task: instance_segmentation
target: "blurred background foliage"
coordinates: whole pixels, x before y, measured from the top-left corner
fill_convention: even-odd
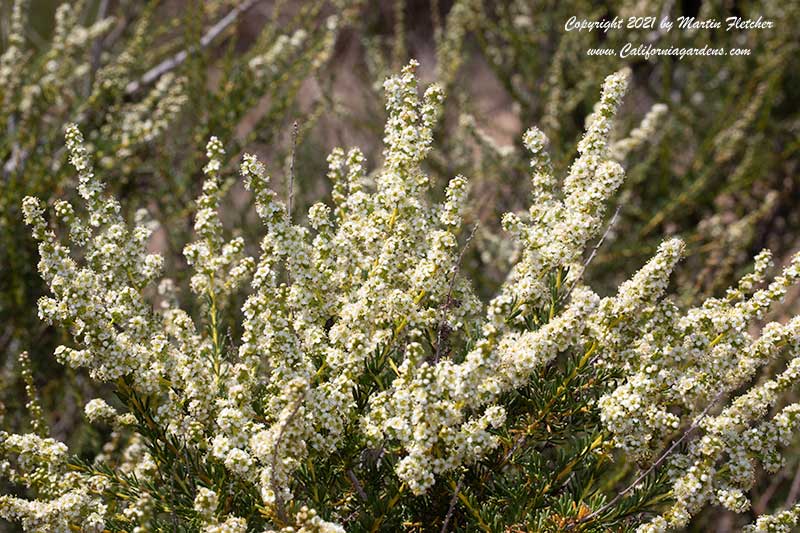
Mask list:
[[[666,235],[680,234],[689,244],[689,256],[675,276],[673,293],[683,305],[717,294],[750,267],[750,258],[764,246],[773,249],[778,263],[798,248],[800,213],[800,52],[800,3],[775,1],[718,1],[626,0],[622,1],[358,0],[88,0],[76,2],[1,0],[0,9],[0,400],[6,428],[19,430],[28,424],[18,354],[27,349],[52,434],[91,459],[103,437],[82,422],[82,404],[94,394],[86,377],[53,363],[52,351],[67,335],[38,321],[35,301],[44,293],[36,269],[37,251],[20,217],[20,199],[29,194],[52,200],[74,195],[75,176],[67,162],[63,142],[63,123],[77,121],[91,145],[98,170],[132,216],[147,216],[160,225],[152,244],[166,258],[166,271],[185,292],[186,264],[180,251],[191,236],[191,208],[201,186],[205,141],[214,134],[224,141],[229,161],[224,171],[229,200],[223,214],[228,226],[243,234],[256,254],[260,227],[236,172],[242,152],[254,152],[269,163],[275,189],[287,195],[289,168],[294,160],[294,200],[298,213],[329,194],[326,157],[333,146],[361,146],[372,170],[380,165],[384,122],[381,81],[413,57],[420,61],[419,76],[427,83],[440,82],[447,90],[446,108],[427,169],[442,185],[459,172],[470,178],[472,205],[466,225],[480,225],[464,263],[483,297],[490,295],[504,277],[516,251],[499,227],[500,214],[527,208],[529,184],[528,157],[521,143],[523,131],[536,124],[547,134],[556,170],[565,173],[605,75],[628,65],[634,80],[621,112],[618,156],[628,173],[608,235],[587,273],[595,288],[604,295],[644,263]],[[593,20],[635,16],[751,17],[775,20],[774,30],[565,32],[564,24],[572,15]],[[589,47],[620,47],[627,42],[685,47],[717,46],[750,48],[748,57],[629,58],[586,56]],[[754,499],[755,514],[778,509],[800,494],[800,460],[776,477],[761,476]],[[749,518],[711,509],[697,521],[697,531],[734,531]],[[788,295],[781,313],[798,312],[799,293]],[[653,111],[651,127],[640,122]]]

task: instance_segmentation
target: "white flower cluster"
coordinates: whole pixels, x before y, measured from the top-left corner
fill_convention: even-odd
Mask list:
[[[47,498],[36,500],[26,500],[12,495],[0,495],[0,517],[8,520],[19,521],[26,531],[45,531],[57,533],[69,533],[74,523],[82,523],[82,531],[97,533],[103,531],[106,507],[101,498],[92,494],[88,486],[82,483],[78,474],[66,469],[67,447],[62,443],[49,438],[42,438],[32,434],[18,435],[0,432],[0,454],[4,459],[0,471],[9,476],[11,481],[34,489]]]
[[[800,503],[790,509],[779,512],[773,515],[763,515],[758,518],[754,524],[746,526],[743,530],[744,533],[790,533],[795,530],[800,520]]]
[[[566,269],[575,264],[589,239],[596,234],[605,212],[606,202],[622,183],[624,172],[621,166],[609,158],[608,147],[611,124],[627,85],[629,72],[624,70],[606,78],[595,116],[578,146],[579,154],[564,179],[563,198],[559,198],[551,163],[545,149],[547,142],[544,133],[534,128],[525,134],[524,143],[531,152],[533,196],[529,212],[530,222],[526,223],[518,215],[508,214],[503,218],[504,228],[518,238],[522,245],[522,257],[514,267],[499,295],[490,305],[490,313],[497,317],[504,317],[514,305],[523,310],[543,304],[548,294],[546,273]]]
[[[222,225],[218,217],[218,212],[221,195],[219,177],[219,173],[223,163],[224,151],[222,144],[216,137],[212,137],[206,148],[209,161],[204,170],[206,177],[203,186],[203,193],[198,200],[194,228],[199,240],[185,247],[184,254],[188,263],[193,266],[196,273],[191,280],[191,288],[195,294],[208,296],[213,306],[217,305],[217,298],[228,296],[249,276],[255,265],[255,260],[243,255],[244,241],[240,236],[225,243],[222,233]]]
[[[287,61],[294,51],[301,49],[308,37],[308,32],[301,28],[294,32],[291,36],[284,34],[278,36],[273,45],[264,53],[253,57],[247,64],[257,79],[264,78],[278,73],[281,61]]]
[[[24,19],[26,4],[23,0],[16,0],[11,9],[11,15],[9,18],[9,29],[7,37],[7,46],[0,58],[0,83],[4,88],[4,93],[3,100],[13,93],[19,81],[16,70],[19,65],[23,63],[24,58],[23,49],[25,42],[25,19]]]
[[[95,398],[87,403],[84,408],[85,414],[88,420],[93,423],[114,421],[118,416],[117,411],[104,400],[99,398]]]
[[[270,32],[264,32],[254,47],[255,53],[252,54],[247,63],[253,86],[257,88],[275,90],[275,81],[286,75],[287,71],[302,69],[306,67],[316,70],[330,58],[335,42],[335,37],[340,26],[340,21],[337,15],[331,15],[326,19],[320,40],[303,28],[295,30],[291,35],[287,34],[274,35]]]
[[[648,285],[640,281],[633,286],[620,288],[620,295],[601,306],[609,317],[595,324],[595,331],[604,346],[602,362],[625,369],[626,375],[617,388],[599,400],[602,418],[616,445],[633,456],[652,461],[666,439],[688,420],[702,433],[691,441],[686,452],[670,457],[675,503],[665,515],[642,527],[640,531],[662,531],[686,526],[690,518],[706,504],[716,502],[734,511],[742,512],[750,506],[745,494],[754,481],[754,461],[760,461],[768,470],[775,471],[781,466],[780,449],[797,429],[798,404],[791,404],[770,418],[763,420],[785,390],[795,383],[800,369],[800,316],[785,323],[772,322],[763,327],[757,337],[752,334],[752,321],[762,318],[773,303],[782,299],[789,287],[800,279],[800,254],[766,287],[755,291],[757,285],[765,282],[771,258],[766,250],[757,257],[754,272],[744,277],[738,287],[729,290],[725,298],[711,298],[684,313],[668,301],[656,302],[649,298],[641,305],[631,307],[623,303],[623,292]],[[788,351],[790,358],[789,366],[775,378],[753,387],[737,396],[735,392],[750,382],[758,370]],[[660,272],[653,268],[658,256],[633,279],[646,272],[664,287],[678,254],[672,254]],[[706,415],[704,409],[726,393],[735,397],[717,416]],[[605,327],[609,318],[618,320],[625,317],[618,325]]]
[[[410,342],[406,347],[405,359],[391,388],[374,396],[365,420],[365,430],[376,443],[386,439],[399,441],[406,454],[398,464],[398,475],[415,494],[423,493],[434,483],[435,476],[477,459],[498,444],[489,428],[503,425],[506,411],[499,405],[487,406],[503,392],[524,385],[532,372],[577,342],[586,320],[594,311],[599,299],[589,290],[578,288],[572,292],[567,308],[538,329],[521,333],[507,328],[503,322],[505,316],[517,309],[541,305],[546,294],[544,274],[570,265],[576,260],[587,240],[596,234],[606,201],[622,181],[622,168],[609,160],[607,152],[608,123],[620,101],[628,73],[622,72],[609,77],[604,86],[599,115],[580,143],[580,155],[565,182],[564,200],[557,198],[556,181],[545,148],[546,140],[539,130],[530,130],[525,137],[525,143],[532,154],[534,195],[530,225],[513,215],[507,215],[503,222],[523,243],[523,254],[500,293],[490,304],[481,328],[482,336],[460,364],[448,359],[432,365],[422,356],[420,343]]]
[[[229,516],[222,522],[218,521],[215,515],[219,502],[219,497],[216,492],[205,487],[200,487],[197,492],[194,502],[194,508],[203,522],[202,529],[202,533],[247,533],[247,521],[239,517]]]
[[[420,165],[430,149],[444,92],[434,84],[419,98],[414,62],[385,82],[388,116],[383,164],[369,184],[364,156],[357,150],[334,150],[329,159],[333,206],[315,204],[308,212],[310,228],[294,224],[290,211],[270,189],[266,166],[248,154],[239,168],[266,230],[257,261],[246,256],[242,238],[226,241],[219,216],[224,150],[218,138],[208,141],[204,184],[195,219],[196,240],[184,250],[193,271],[191,290],[207,304],[201,328],[169,298],[170,283],[161,283],[166,297],[158,308],[145,296],[159,276],[161,258],[146,252],[147,225],[127,226],[116,201],[105,197],[77,127],[67,127],[67,144],[87,213],[84,221],[66,201],[54,204],[55,215],[66,225],[78,255],[47,225],[43,202],[26,197],[23,213],[40,245],[40,271],[53,293],[39,302],[41,317],[70,326],[77,348],[60,347],[55,356],[70,366],[88,368],[94,378],[114,383],[131,412],[119,414],[101,399],[86,404],[87,417],[122,427],[138,422],[221,469],[230,483],[243,483],[260,496],[263,513],[282,517],[280,531],[343,532],[294,499],[294,473],[315,459],[340,453],[345,438],[356,435],[362,446],[396,456],[396,474],[413,495],[424,494],[441,475],[479,460],[498,445],[498,431],[507,421],[501,395],[528,384],[532,375],[567,350],[582,354],[581,363],[614,368],[622,376],[598,405],[616,447],[648,459],[688,419],[703,433],[669,463],[676,504],[641,531],[680,527],[704,504],[715,500],[732,509],[744,510],[754,460],[774,469],[780,464],[779,450],[797,426],[800,409],[793,403],[765,421],[763,416],[800,373],[800,358],[794,358],[782,374],[743,393],[716,417],[697,416],[718,391],[734,393],[786,347],[797,350],[800,320],[770,324],[754,339],[749,328],[800,276],[800,255],[766,288],[755,290],[765,279],[770,256],[759,255],[756,270],[723,298],[711,299],[685,313],[661,298],[684,247],[680,240],[664,241],[656,255],[612,296],[603,299],[581,283],[580,257],[588,241],[597,236],[607,204],[624,177],[608,146],[611,124],[627,83],[627,70],[609,76],[571,168],[559,188],[541,131],[532,128],[523,140],[531,156],[533,199],[528,216],[506,215],[503,225],[520,241],[521,255],[496,297],[484,308],[459,270],[459,239],[468,184],[460,175],[450,182],[441,205],[428,202],[430,180]],[[98,479],[65,472],[66,447],[48,438],[0,434],[2,454],[17,454],[9,476],[25,485],[47,487],[34,502],[4,496],[0,516],[20,520],[28,530],[65,531],[77,521],[89,532],[106,520]],[[243,518],[227,514],[220,486],[195,487],[193,512],[206,532],[244,532],[249,526]],[[223,341],[219,313],[233,291],[252,274],[250,293],[242,309],[242,338],[235,350]],[[144,431],[130,438],[119,469],[145,480],[159,469]],[[123,516],[143,531],[154,514],[155,498],[144,491],[124,504]],[[394,373],[388,380],[368,370],[376,366]]]
[[[655,137],[658,129],[664,116],[665,116],[669,108],[664,104],[658,103],[653,105],[640,124],[629,133],[627,137],[616,141],[611,146],[611,154],[614,159],[621,162],[624,161],[627,155]]]
[[[115,157],[108,157],[108,163],[118,162],[131,154],[134,147],[151,142],[162,136],[178,114],[185,106],[189,99],[186,89],[187,81],[185,77],[178,77],[171,73],[167,73],[159,79],[152,90],[141,101],[132,103],[122,107],[113,114],[117,115],[103,128],[101,134],[113,139],[118,147]]]
[[[21,125],[27,125],[41,113],[47,112],[47,107],[62,108],[73,94],[72,85],[88,76],[90,66],[83,53],[98,37],[103,35],[112,27],[113,19],[109,18],[99,20],[88,26],[83,26],[80,15],[81,10],[68,3],[61,4],[56,10],[53,24],[53,37],[49,47],[34,63],[33,57],[25,47],[28,13],[31,9],[29,0],[14,0],[11,9],[7,46],[0,57],[0,86],[4,87],[0,98],[0,118],[18,110]]]
[[[345,529],[339,525],[324,520],[319,517],[315,511],[303,506],[298,512],[294,518],[294,525],[287,526],[277,531],[273,530],[269,530],[264,533],[345,533]]]

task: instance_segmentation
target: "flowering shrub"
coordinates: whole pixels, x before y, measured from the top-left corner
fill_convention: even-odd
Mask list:
[[[676,62],[669,56],[631,59],[587,54],[587,50],[601,48],[617,52],[628,43],[652,43],[656,47],[701,48],[709,44],[709,32],[649,30],[622,28],[611,31],[565,31],[570,16],[595,21],[647,16],[676,20],[678,16],[723,20],[732,16],[778,20],[797,20],[799,4],[758,0],[734,9],[728,4],[613,0],[597,3],[578,0],[538,3],[526,1],[456,0],[444,17],[431,6],[437,57],[436,78],[449,90],[448,112],[429,162],[431,175],[442,181],[459,172],[472,177],[473,190],[488,201],[472,206],[466,217],[482,220],[467,265],[480,261],[474,280],[482,296],[487,296],[506,272],[496,255],[514,255],[495,223],[503,211],[525,209],[527,156],[519,130],[536,123],[550,138],[550,153],[558,174],[565,172],[584,127],[583,120],[596,99],[595,90],[608,73],[630,64],[637,79],[610,135],[621,142],[611,152],[626,170],[616,222],[590,274],[597,290],[610,291],[622,280],[627,265],[640,263],[655,252],[664,234],[681,234],[692,250],[676,273],[676,292],[686,302],[719,294],[747,270],[749,258],[767,245],[781,261],[797,248],[797,238],[774,228],[796,224],[799,216],[792,201],[798,191],[793,153],[782,148],[793,143],[797,118],[793,74],[798,68],[797,40],[791,25],[777,25],[769,32],[714,32],[715,46],[749,48],[750,55],[724,59],[708,57]],[[658,112],[667,104],[669,113]]]
[[[195,239],[183,252],[192,269],[191,289],[204,311],[193,317],[179,306],[160,256],[147,251],[152,223],[128,224],[96,173],[80,131],[74,124],[66,128],[66,145],[77,174],[81,207],[57,199],[50,210],[63,231],[51,228],[43,201],[26,196],[22,211],[39,245],[39,270],[51,293],[38,304],[40,318],[69,327],[74,341],[55,350],[57,360],[113,387],[115,398],[89,400],[86,418],[111,432],[101,454],[91,460],[71,456],[65,445],[47,436],[31,379],[27,380],[35,433],[0,433],[1,473],[32,496],[0,495],[0,515],[32,531],[391,531],[403,529],[547,531],[670,530],[682,528],[705,505],[718,503],[741,513],[756,463],[775,470],[798,421],[796,404],[769,411],[798,376],[800,318],[752,329],[800,276],[800,254],[769,284],[770,253],[757,256],[754,270],[723,296],[684,310],[665,296],[671,272],[685,251],[680,239],[663,241],[655,256],[611,296],[601,298],[583,282],[583,251],[601,232],[607,203],[625,178],[608,135],[628,83],[627,69],[607,77],[574,161],[562,181],[554,175],[544,134],[534,127],[525,134],[533,193],[528,213],[504,215],[502,224],[522,250],[506,281],[486,306],[476,297],[459,264],[471,234],[461,228],[469,181],[460,175],[450,181],[441,204],[428,201],[429,178],[423,170],[444,91],[434,84],[419,98],[414,62],[384,83],[387,113],[383,166],[370,174],[361,151],[336,149],[328,157],[332,204],[317,203],[308,210],[308,228],[295,223],[291,200],[284,205],[270,188],[266,165],[246,154],[239,169],[265,229],[259,257],[250,257],[242,237],[230,237],[219,218],[224,144],[213,136],[206,146],[205,180],[195,215]],[[757,520],[753,531],[788,531],[800,518],[798,507]],[[754,373],[788,351],[791,363],[768,382],[751,383]],[[226,323],[235,293],[250,282],[238,324]],[[232,325],[243,331],[238,342],[231,337]]]
[[[293,119],[305,123],[297,144],[303,147],[303,133],[327,107],[327,100],[306,98],[301,109],[298,96],[302,84],[316,77],[331,55],[336,37],[350,16],[343,1],[332,18],[323,1],[304,6],[299,12],[278,4],[252,35],[239,37],[238,23],[259,8],[254,0],[204,2],[177,12],[169,2],[32,2],[28,0],[3,0],[0,6],[3,22],[0,26],[0,229],[0,402],[8,408],[10,428],[21,424],[19,394],[22,382],[15,377],[14,356],[27,349],[39,380],[48,382],[41,399],[49,415],[53,406],[60,406],[55,435],[63,439],[69,434],[77,452],[87,447],[80,421],[80,397],[73,403],[71,398],[89,393],[70,373],[47,364],[54,348],[68,338],[63,329],[47,327],[37,319],[34,302],[47,291],[36,269],[36,244],[23,224],[21,209],[23,197],[55,194],[71,200],[75,183],[64,145],[63,123],[77,122],[86,138],[85,145],[125,212],[133,217],[135,209],[144,205],[163,224],[157,238],[168,249],[181,250],[191,231],[187,213],[199,189],[205,157],[193,147],[212,132],[227,139],[232,152],[267,142],[275,159],[284,158],[286,140],[279,139]],[[179,287],[183,285],[184,264],[179,254],[167,253],[164,260]]]

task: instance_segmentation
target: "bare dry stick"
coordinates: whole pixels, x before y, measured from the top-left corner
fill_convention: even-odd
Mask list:
[[[287,196],[287,211],[289,222],[291,223],[293,207],[294,189],[294,181],[296,154],[297,140],[299,131],[298,122],[294,121],[292,128],[292,144],[290,160],[289,178]]]
[[[576,526],[586,522],[603,513],[614,506],[622,497],[634,489],[651,473],[662,464],[681,443],[687,439],[690,434],[697,428],[710,410],[724,394],[725,391],[721,391],[704,409],[687,430],[646,470],[639,475],[633,482],[620,492],[610,501],[595,511],[587,515],[576,522],[569,525],[566,529],[571,530]]]
[[[206,47],[210,44],[242,14],[256,4],[258,0],[246,0],[233,9],[216,23],[201,37],[199,45],[196,45],[178,52],[171,57],[163,61],[145,73],[139,80],[135,80],[129,83],[126,87],[126,93],[131,94],[136,92],[142,87],[150,84],[154,82],[163,75],[181,65],[190,56],[188,55]]]
[[[442,308],[440,322],[438,327],[436,352],[434,358],[434,362],[438,362],[441,354],[442,337],[446,316],[446,312],[451,304],[453,290],[456,278],[463,260],[463,257],[479,226],[479,223],[476,223],[464,244],[453,268],[447,296]]]

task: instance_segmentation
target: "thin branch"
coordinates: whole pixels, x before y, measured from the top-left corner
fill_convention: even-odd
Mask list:
[[[124,11],[115,17],[116,24],[113,29],[105,35],[101,42],[101,49],[111,49],[125,32],[129,25],[129,21]]]
[[[448,510],[446,515],[441,529],[441,533],[446,533],[449,522],[452,517],[456,504],[458,500],[458,496],[460,492],[460,488],[463,481],[463,476],[461,476],[458,481],[454,490],[453,495],[450,501]]]
[[[676,448],[687,439],[690,434],[697,428],[710,410],[724,394],[725,391],[721,391],[704,409],[680,438],[674,441],[670,447],[648,468],[638,476],[635,480],[619,493],[610,501],[595,511],[568,526],[566,530],[571,530],[576,526],[591,520],[597,516],[602,514],[611,508],[624,496],[633,490],[649,475],[656,469],[661,466]]]
[[[29,155],[29,150],[21,149],[19,143],[15,142],[13,146],[9,157],[3,166],[3,176],[6,177],[18,170],[23,170]]]
[[[40,52],[45,49],[48,45],[48,41],[42,37],[40,33],[33,28],[30,24],[25,26],[24,32],[27,39],[35,47],[37,52]]]
[[[292,144],[290,160],[289,177],[287,196],[287,211],[289,222],[291,223],[293,207],[294,191],[295,164],[296,158],[297,139],[299,131],[298,122],[294,121],[292,128]]]
[[[258,0],[246,0],[239,5],[235,7],[226,15],[216,23],[202,36],[198,45],[194,45],[178,52],[171,57],[163,61],[148,71],[138,80],[130,82],[126,87],[126,93],[131,94],[136,92],[142,87],[150,84],[154,82],[163,75],[179,66],[186,61],[190,54],[207,47],[210,44],[242,14],[256,4]]]
[[[100,64],[101,55],[103,48],[102,38],[99,35],[92,44],[91,53],[91,75],[89,79],[93,78],[99,68]],[[96,20],[100,21],[105,18],[108,8],[109,0],[101,0],[97,11]]]
[[[367,501],[368,497],[362,486],[355,475],[352,469],[348,468],[346,473],[348,477],[353,485],[362,501]]]
[[[584,263],[580,271],[562,299],[565,300],[569,297],[576,286],[583,276],[586,270],[593,260],[609,234],[616,223],[619,214],[622,206],[618,205],[605,231],[592,250],[591,254]]]
[[[785,475],[773,476],[769,485],[757,500],[753,501],[752,506],[753,512],[757,515],[764,514],[767,510],[769,502],[785,479]]]
[[[434,363],[438,362],[441,355],[442,337],[446,319],[446,312],[450,306],[452,301],[452,295],[456,279],[460,269],[465,253],[475,235],[480,223],[476,223],[464,244],[461,250],[454,266],[449,285],[447,296],[442,306],[442,310],[437,333],[437,340],[436,351],[434,357]]]
[[[785,503],[785,508],[790,508],[797,500],[798,496],[800,493],[800,465],[796,472],[791,485],[790,490],[787,496]]]
[[[287,520],[283,500],[278,489],[275,478],[279,448],[287,427],[297,414],[304,400],[304,394],[298,398],[292,411],[281,428],[275,443],[272,456],[271,467],[270,485],[275,495],[275,502],[279,518],[283,521]]]

